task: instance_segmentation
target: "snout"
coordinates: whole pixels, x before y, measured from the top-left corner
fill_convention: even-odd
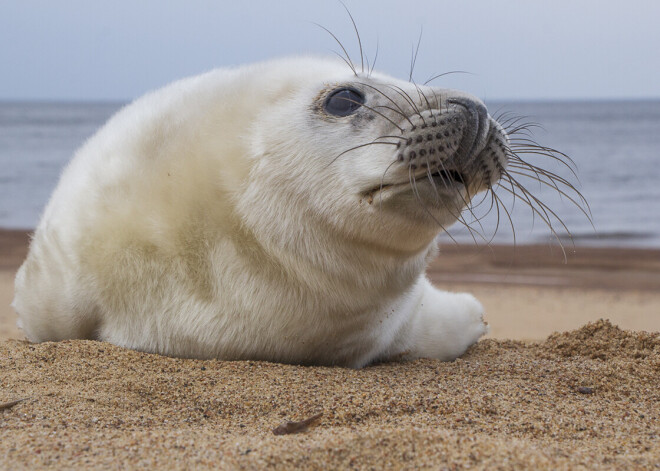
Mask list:
[[[448,95],[443,105],[436,108],[419,109],[400,124],[403,129],[403,137],[397,145],[397,159],[400,165],[422,177],[426,174],[450,179],[450,183],[460,183],[469,189],[472,194],[491,187],[500,177],[506,165],[507,157],[508,139],[503,129],[488,113],[486,106],[480,100],[461,93],[460,97]],[[434,95],[441,93],[446,96],[447,91],[435,91]]]

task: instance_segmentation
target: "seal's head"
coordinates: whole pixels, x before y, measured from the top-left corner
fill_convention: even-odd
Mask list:
[[[355,74],[339,60],[305,61],[305,69],[290,62],[285,68],[296,85],[278,97],[279,103],[259,113],[253,128],[257,143],[253,155],[258,156],[251,174],[251,185],[255,186],[244,203],[245,213],[252,213],[262,228],[265,219],[283,217],[273,206],[286,207],[288,211],[304,213],[307,229],[311,218],[324,225],[324,230],[336,231],[345,237],[404,251],[420,249],[428,244],[438,232],[458,219],[462,210],[477,193],[491,187],[499,178],[507,163],[507,135],[479,99],[458,91],[416,85],[379,74]],[[277,227],[270,227],[271,234],[277,233]]]

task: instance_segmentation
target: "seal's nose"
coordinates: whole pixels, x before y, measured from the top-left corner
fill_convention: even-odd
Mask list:
[[[476,156],[477,156],[486,144],[490,126],[488,113],[486,107],[481,101],[463,96],[455,98],[449,98],[447,103],[457,105],[463,108],[467,122],[458,152],[464,162],[468,162]]]

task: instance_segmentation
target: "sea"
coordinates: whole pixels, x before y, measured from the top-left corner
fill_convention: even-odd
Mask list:
[[[592,246],[660,248],[660,100],[633,101],[499,102],[486,103],[492,115],[504,114],[505,118],[521,117],[519,123],[535,123],[529,137],[544,147],[556,149],[571,158],[575,165],[572,169],[554,159],[542,155],[521,153],[520,157],[537,166],[555,173],[577,188],[579,194],[568,187],[557,185],[564,195],[553,185],[540,184],[534,178],[515,175],[526,190],[545,206],[540,209],[535,200],[518,190],[515,199],[510,192],[517,189],[504,182],[495,191],[500,200],[495,205],[489,194],[482,200],[476,195],[474,213],[464,212],[460,221],[448,229],[442,240],[464,243],[569,244]],[[73,154],[123,103],[36,103],[0,102],[0,228],[17,229],[34,229],[62,170]],[[537,210],[531,210],[528,203],[535,205]]]

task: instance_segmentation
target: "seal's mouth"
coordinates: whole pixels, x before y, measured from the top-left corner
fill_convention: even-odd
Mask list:
[[[430,175],[431,178],[440,180],[445,184],[454,186],[459,185],[465,185],[466,179],[464,175],[459,172],[455,170],[446,170],[437,170]],[[428,173],[425,177],[429,178]]]
[[[452,192],[459,191],[462,187],[466,186],[467,179],[464,175],[457,171],[452,169],[437,169],[432,172],[425,172],[410,176],[409,180],[400,182],[384,183],[376,187],[364,192],[364,195],[373,195],[379,192],[392,189],[403,189],[408,186],[412,191],[415,185],[428,181],[439,191],[443,190]]]

